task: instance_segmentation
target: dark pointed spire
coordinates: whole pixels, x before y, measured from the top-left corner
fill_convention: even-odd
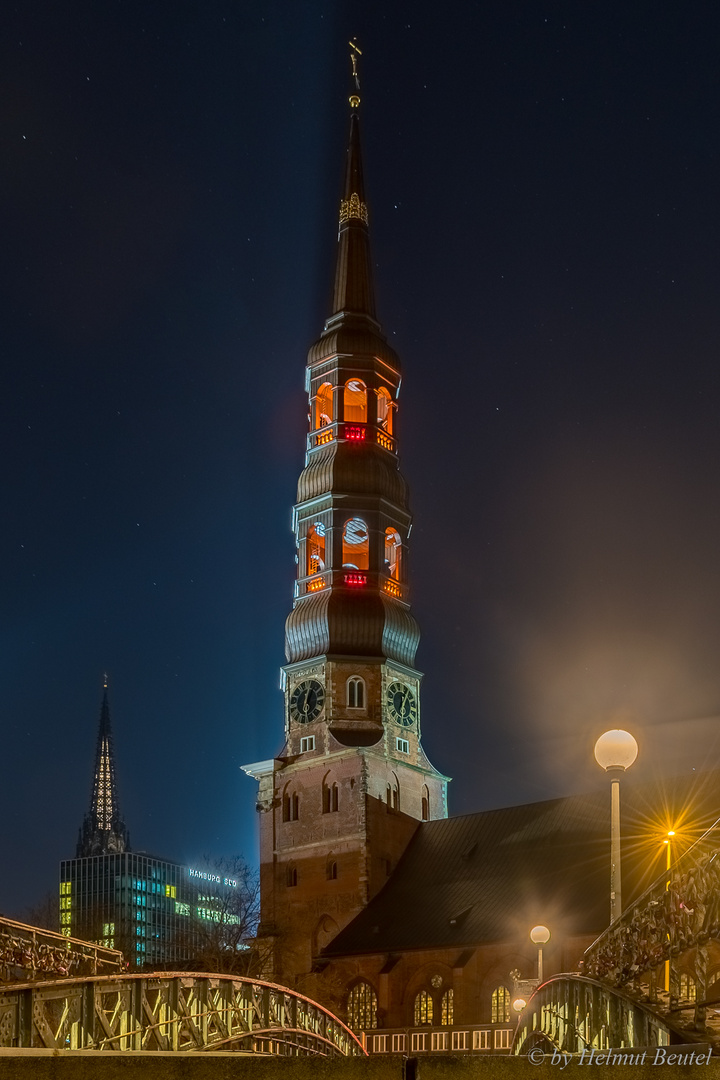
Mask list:
[[[327,325],[335,323],[341,315],[367,316],[377,325],[368,228],[368,213],[364,189],[358,112],[360,103],[358,65],[360,50],[350,41],[353,76],[353,92],[350,96],[351,115],[344,190],[340,206],[337,259],[332,313]]]
[[[77,847],[77,857],[88,857],[130,850],[129,835],[119,812],[107,686],[108,682],[107,675],[103,676],[103,690],[90,811],[84,816]]]

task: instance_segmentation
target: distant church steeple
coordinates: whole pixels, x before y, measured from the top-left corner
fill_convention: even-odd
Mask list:
[[[85,815],[79,835],[75,857],[81,858],[130,851],[129,834],[119,811],[108,698],[108,680],[106,674],[103,678],[103,690],[90,811]]]

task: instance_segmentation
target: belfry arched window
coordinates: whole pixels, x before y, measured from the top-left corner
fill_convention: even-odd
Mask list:
[[[343,567],[358,570],[367,570],[369,565],[369,534],[366,522],[357,516],[346,521],[343,528],[342,543],[342,557]]]
[[[347,1018],[348,1026],[355,1031],[365,1030],[377,1027],[377,997],[373,988],[368,982],[362,981],[353,986],[349,993],[347,1003]]]
[[[426,785],[424,785],[422,790],[421,803],[421,819],[424,821],[429,820],[429,791]]]
[[[386,790],[386,799],[388,807],[395,810],[399,809],[400,803],[399,783],[397,777],[393,772],[391,781],[387,783]]]
[[[346,703],[348,708],[361,709],[365,709],[365,684],[363,679],[359,676],[352,676],[347,680],[346,687]]]
[[[506,1023],[510,1021],[510,993],[507,987],[500,986],[493,991],[491,999],[491,1023]]]
[[[329,859],[326,865],[326,876],[327,880],[336,880],[338,875],[337,861],[334,859]]]
[[[384,565],[386,574],[395,580],[400,580],[401,560],[402,544],[400,536],[396,529],[390,527],[385,530]]]
[[[377,395],[377,419],[379,426],[383,428],[388,434],[392,435],[393,429],[393,407],[390,393],[385,386],[379,388]]]
[[[306,543],[307,559],[307,574],[312,575],[324,571],[325,565],[326,525],[321,522],[315,522],[308,530]]]
[[[365,423],[367,419],[367,391],[364,382],[358,379],[351,379],[346,382],[344,389],[344,413],[343,417],[346,422]]]
[[[415,996],[413,1021],[414,1026],[429,1025],[433,1024],[433,1001],[430,993],[426,990],[422,990]]]
[[[286,883],[287,887],[293,887],[297,886],[298,881],[297,868],[291,864],[286,867]]]
[[[331,383],[323,383],[318,389],[316,397],[315,408],[315,428],[317,429],[332,423],[333,419],[333,389]]]

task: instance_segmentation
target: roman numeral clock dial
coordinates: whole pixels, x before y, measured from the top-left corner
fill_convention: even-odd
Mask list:
[[[289,708],[291,717],[295,722],[303,724],[311,722],[318,718],[324,707],[325,690],[320,682],[313,679],[301,681],[294,689],[290,698]]]
[[[417,717],[417,704],[416,699],[411,688],[397,680],[388,687],[386,697],[386,706],[388,714],[396,723],[405,728],[413,726]]]

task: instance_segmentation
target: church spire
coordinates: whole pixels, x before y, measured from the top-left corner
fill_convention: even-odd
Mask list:
[[[348,99],[351,107],[349,140],[347,152],[345,181],[339,216],[338,247],[332,313],[325,327],[331,328],[348,315],[368,316],[377,327],[368,226],[368,213],[364,189],[359,123],[359,86],[358,59],[361,54],[354,42],[350,42],[353,79],[353,91]]]
[[[119,813],[108,696],[108,677],[103,675],[103,691],[90,810],[84,817],[78,840],[76,856],[82,858],[130,850],[129,834]]]

